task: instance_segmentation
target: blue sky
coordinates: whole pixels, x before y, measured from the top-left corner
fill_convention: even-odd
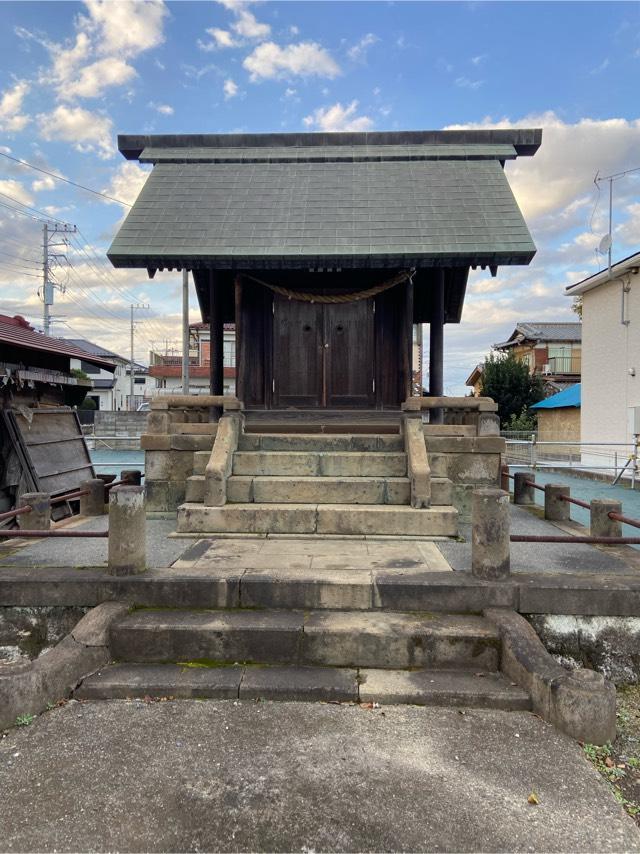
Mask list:
[[[540,153],[507,166],[507,173],[540,251],[531,267],[501,269],[496,280],[478,272],[472,276],[461,326],[447,328],[446,391],[459,393],[473,364],[520,320],[573,319],[562,288],[602,264],[594,250],[606,228],[606,207],[593,184],[594,176],[640,167],[640,3],[573,3],[237,2],[165,3],[91,0],[85,3],[2,3],[0,95],[0,150],[131,203],[145,178],[144,170],[118,156],[116,133],[212,132],[525,126],[544,127]],[[142,272],[109,270],[103,254],[125,209],[0,157],[0,201],[18,208],[23,203],[81,228],[56,275],[67,293],[56,293],[57,335],[82,335],[127,353],[129,303],[132,298],[152,305],[137,329],[137,357],[143,359],[149,347],[179,344],[179,281],[167,273],[148,283]],[[42,311],[37,292],[42,223],[0,206],[0,312],[21,313],[39,323]],[[615,182],[614,255],[626,256],[640,244],[640,171]]]

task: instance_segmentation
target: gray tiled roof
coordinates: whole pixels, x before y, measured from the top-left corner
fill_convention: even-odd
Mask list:
[[[436,263],[465,264],[494,264],[529,263],[536,249],[506,179],[499,159],[477,160],[404,160],[369,162],[161,162],[156,165],[107,254],[116,266],[197,266],[199,262],[224,267],[275,263],[300,267],[331,261],[346,266],[430,265]]]
[[[492,345],[497,349],[513,346],[519,340],[571,342],[581,342],[582,324],[578,322],[544,322],[540,323],[530,322],[519,322],[508,340],[499,344]]]

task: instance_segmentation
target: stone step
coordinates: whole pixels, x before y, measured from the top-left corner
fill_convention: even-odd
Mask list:
[[[435,614],[427,616],[400,612],[247,610],[233,611],[139,610],[126,615],[110,627],[110,651],[115,660],[144,663],[183,662],[201,662],[218,665],[248,662],[266,664],[277,663],[382,668],[427,667],[434,668],[472,668],[477,671],[494,671],[498,669],[501,645],[497,629],[487,620],[478,616]]]
[[[410,483],[408,478],[357,478],[248,476],[234,475],[227,481],[227,500],[231,503],[332,503],[405,505],[410,502]],[[432,478],[431,483],[431,502],[433,506],[452,505],[452,484],[447,478]],[[188,479],[185,500],[189,502],[203,502],[205,490],[205,475],[194,475]]]
[[[99,700],[172,697],[178,699],[196,698],[299,701],[370,702],[492,709],[511,711],[531,709],[531,701],[526,692],[515,686],[500,673],[460,670],[383,670],[291,665],[210,667],[195,667],[176,664],[127,664],[109,665],[84,680],[74,694],[77,699]]]
[[[421,509],[400,505],[302,504],[280,503],[238,503],[215,507],[190,502],[179,506],[177,516],[177,532],[187,534],[244,533],[275,534],[330,534],[434,537],[439,536],[452,537],[458,535],[458,512],[451,506],[437,506]]]
[[[315,451],[334,452],[338,451],[347,452],[374,452],[379,451],[400,452],[404,451],[404,439],[402,435],[337,434],[325,434],[245,433],[240,436],[238,451]]]
[[[376,476],[405,477],[408,471],[405,452],[315,451],[239,451],[234,454],[233,463],[233,474],[238,475],[302,477],[328,476],[341,477],[372,477]]]

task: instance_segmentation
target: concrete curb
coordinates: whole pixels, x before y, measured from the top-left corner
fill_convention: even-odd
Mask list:
[[[127,612],[129,606],[116,602],[106,602],[93,609],[80,620],[72,631],[53,649],[32,662],[9,665],[0,671],[0,729],[12,726],[20,714],[36,714],[44,710],[48,704],[69,696],[81,680],[109,662],[111,658],[108,645],[108,632],[111,622]]]
[[[514,611],[506,609],[487,609],[483,612],[485,617],[497,626],[502,640],[502,671],[531,695],[533,711],[571,737],[586,743],[602,744],[614,739],[616,730],[616,698],[614,685],[600,674],[590,670],[567,671],[548,653],[532,626],[522,617]]]

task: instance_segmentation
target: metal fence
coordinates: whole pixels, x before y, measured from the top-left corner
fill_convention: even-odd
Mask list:
[[[536,434],[522,431],[504,431],[500,434],[506,439],[506,462],[511,467],[520,467],[525,466],[532,469],[570,469],[574,471],[609,478],[616,482],[621,479],[629,480],[633,489],[640,476],[638,465],[638,448],[636,444],[623,442],[538,441]]]

